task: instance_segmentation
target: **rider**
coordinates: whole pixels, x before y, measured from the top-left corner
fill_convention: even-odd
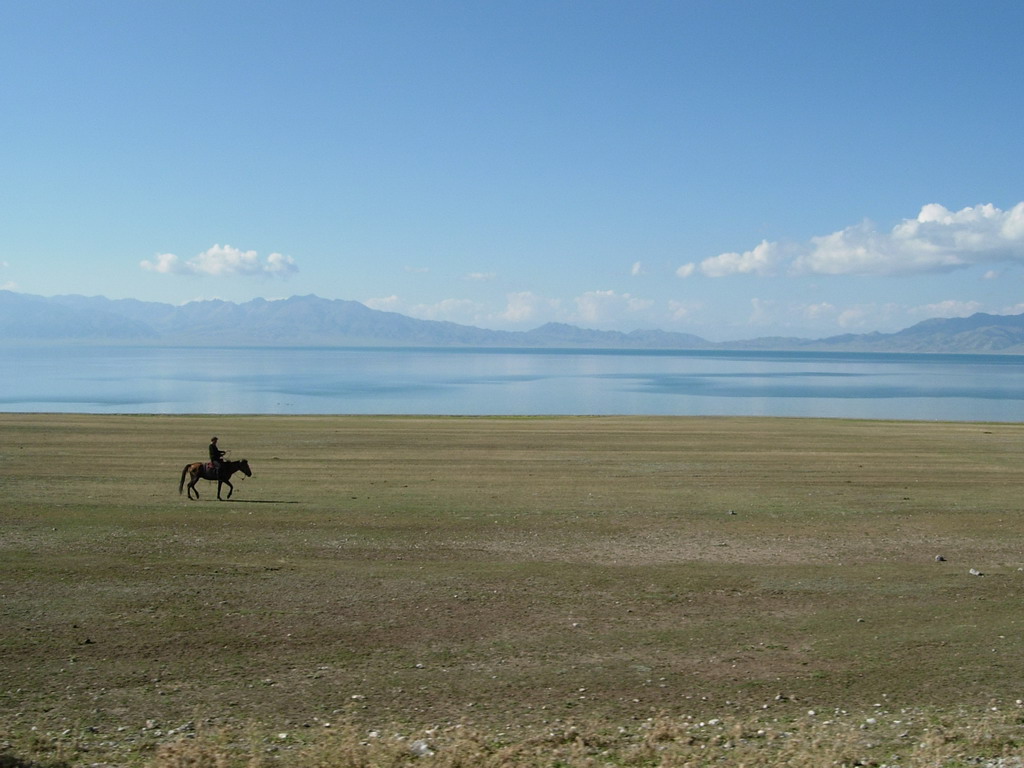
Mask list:
[[[217,444],[218,439],[215,435],[211,440],[209,447],[209,455],[211,463],[219,476],[222,458],[227,452],[218,448]]]

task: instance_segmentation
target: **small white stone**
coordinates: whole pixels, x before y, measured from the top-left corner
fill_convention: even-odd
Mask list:
[[[416,740],[410,743],[409,748],[411,753],[419,757],[431,756],[435,754],[428,744],[425,740],[419,739],[421,740]]]

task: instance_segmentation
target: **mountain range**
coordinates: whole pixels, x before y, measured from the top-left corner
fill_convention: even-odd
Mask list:
[[[325,299],[312,295],[269,301],[261,298],[238,304],[220,300],[198,301],[179,306],[154,302],[73,295],[45,297],[0,290],[0,341],[8,343],[76,342],[168,345],[337,346],[384,346],[713,350],[776,350],[912,353],[983,353],[1024,354],[1024,315],[994,315],[978,313],[966,318],[934,318],[894,333],[848,334],[817,339],[765,337],[742,341],[712,342],[695,335],[657,330],[636,330],[628,333],[587,329],[560,323],[549,323],[528,331],[499,331],[441,321],[420,320],[396,313],[375,310],[355,301]]]

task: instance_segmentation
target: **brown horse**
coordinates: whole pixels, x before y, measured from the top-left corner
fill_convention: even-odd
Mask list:
[[[217,497],[221,501],[221,487],[226,484],[229,488],[228,499],[230,499],[233,492],[233,486],[230,480],[231,475],[239,470],[249,477],[253,475],[246,459],[238,461],[222,461],[219,472],[207,462],[201,462],[189,464],[184,467],[179,485],[179,495],[184,488],[186,475],[190,475],[190,481],[188,485],[188,497],[192,499],[192,493],[195,492],[195,499],[199,499],[199,493],[195,486],[199,479],[204,479],[218,482]]]

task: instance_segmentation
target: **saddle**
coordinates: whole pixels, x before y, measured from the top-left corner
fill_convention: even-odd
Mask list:
[[[213,476],[218,476],[218,467],[212,462],[205,462],[203,465],[204,472],[208,475]]]

